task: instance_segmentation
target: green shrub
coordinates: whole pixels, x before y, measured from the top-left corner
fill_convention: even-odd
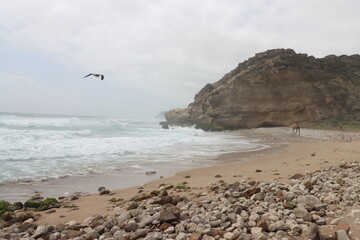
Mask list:
[[[5,211],[9,210],[9,208],[11,204],[8,202],[4,200],[0,200],[0,211]]]
[[[59,203],[58,202],[55,198],[45,198],[47,199],[43,200],[42,204],[50,205],[55,204]]]
[[[13,208],[14,210],[18,210],[23,209],[24,205],[22,202],[14,202],[13,204]]]
[[[39,201],[30,200],[26,201],[24,205],[26,209],[27,208],[36,208],[40,207],[40,206],[42,202],[40,201]]]
[[[42,211],[52,208],[59,207],[60,205],[56,199],[54,198],[46,198],[46,199],[41,202],[40,201],[40,206],[35,209],[38,211]]]

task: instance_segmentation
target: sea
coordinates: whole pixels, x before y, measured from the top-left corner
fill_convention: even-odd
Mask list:
[[[192,127],[170,127],[170,129],[163,129],[159,124],[159,119],[139,120],[110,117],[69,116],[61,115],[17,113],[0,113],[0,186],[6,186],[10,189],[11,184],[26,184],[70,177],[88,176],[96,174],[143,174],[156,171],[161,165],[162,175],[173,174],[174,169],[182,169],[212,165],[215,157],[223,153],[253,151],[269,147],[260,143],[255,139],[223,133],[206,132]]]

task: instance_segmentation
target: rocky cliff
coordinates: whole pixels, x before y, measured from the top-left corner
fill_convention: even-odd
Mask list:
[[[216,83],[205,85],[195,96],[194,102],[184,109],[175,109],[167,112],[165,116],[169,124],[178,125],[187,125],[191,124],[208,125],[226,129],[252,128],[257,127],[286,126],[294,122],[307,125],[315,125],[327,120],[341,121],[345,119],[360,120],[360,55],[342,56],[329,55],[323,58],[315,58],[306,54],[297,54],[293,49],[274,49],[259,53],[240,64]]]

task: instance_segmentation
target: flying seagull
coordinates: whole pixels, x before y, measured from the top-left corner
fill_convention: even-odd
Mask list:
[[[99,77],[100,77],[102,81],[104,79],[104,75],[100,74],[91,73],[83,77],[85,78],[90,76]]]

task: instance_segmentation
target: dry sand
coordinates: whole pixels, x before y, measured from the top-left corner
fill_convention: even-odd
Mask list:
[[[359,160],[360,152],[360,134],[348,132],[302,129],[301,136],[294,136],[288,128],[261,128],[232,132],[228,134],[237,134],[260,139],[263,143],[271,146],[271,148],[255,152],[223,154],[216,159],[214,166],[210,167],[193,169],[180,172],[171,177],[152,181],[140,186],[117,190],[109,189],[114,193],[111,195],[92,195],[84,196],[72,202],[78,207],[78,211],[65,208],[56,209],[56,212],[49,214],[42,213],[38,223],[52,225],[67,222],[71,220],[82,222],[87,218],[95,214],[115,214],[114,207],[109,200],[113,198],[121,198],[126,201],[137,194],[141,186],[144,192],[149,192],[157,188],[162,183],[169,183],[177,185],[185,180],[191,188],[190,192],[185,193],[189,195],[206,191],[206,186],[221,179],[229,183],[244,179],[246,180],[265,181],[277,181],[284,182],[288,181],[289,177],[296,173],[304,173],[308,171],[314,171],[330,165],[336,165],[343,160],[350,162],[355,160]],[[215,178],[216,175],[221,175],[221,178]],[[189,175],[191,178],[184,178]]]

